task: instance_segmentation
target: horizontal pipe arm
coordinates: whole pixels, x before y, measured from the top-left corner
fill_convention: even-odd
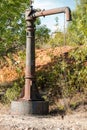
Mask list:
[[[66,15],[66,19],[67,21],[71,21],[71,11],[69,7],[64,7],[60,8],[57,8],[48,10],[44,10],[37,12],[36,11],[33,15],[32,13],[33,17],[37,18],[37,17],[51,15],[61,13],[65,13]]]

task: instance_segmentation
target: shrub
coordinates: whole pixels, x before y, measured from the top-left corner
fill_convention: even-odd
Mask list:
[[[52,60],[52,62],[45,66],[40,70],[37,73],[37,84],[39,88],[47,91],[48,92],[47,97],[50,101],[56,98],[69,97],[73,97],[76,93],[80,92],[81,93],[85,93],[86,95],[87,89],[87,64],[86,66],[87,60],[87,49],[84,45],[83,47],[81,47],[68,53],[66,53],[60,56],[61,57],[55,56],[57,57],[52,57],[51,62]]]
[[[5,95],[7,99],[7,100],[11,102],[13,100],[17,99],[17,98],[19,95],[21,90],[19,85],[15,82],[12,88],[8,88]]]

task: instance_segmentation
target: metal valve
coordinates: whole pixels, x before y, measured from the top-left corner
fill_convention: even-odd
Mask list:
[[[30,0],[30,5],[31,7],[34,2],[34,0]]]

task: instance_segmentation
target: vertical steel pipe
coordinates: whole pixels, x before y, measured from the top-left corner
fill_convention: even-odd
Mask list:
[[[35,76],[35,32],[34,19],[29,19],[31,20],[26,20],[27,25],[26,36],[26,63],[25,78],[25,88],[24,97],[23,98],[27,100],[32,100],[31,92],[32,94],[31,90],[35,79],[34,80]],[[27,16],[27,11],[26,14]]]

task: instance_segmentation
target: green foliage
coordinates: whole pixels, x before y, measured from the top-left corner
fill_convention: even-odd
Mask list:
[[[48,43],[49,44],[53,47],[64,45],[64,34],[62,32],[58,31],[58,32],[53,33],[55,34],[51,34],[53,35],[50,39]]]
[[[39,48],[44,45],[46,45],[47,41],[48,43],[49,38],[50,34],[49,36],[50,30],[45,26],[47,25],[43,25],[39,26],[41,25],[38,26],[37,24],[36,29],[36,38],[35,36],[36,40],[36,47]]]
[[[48,42],[48,44],[52,46],[53,47],[64,45],[64,36],[63,32],[59,29],[58,17],[56,17],[55,20],[56,23],[55,24],[56,29],[55,32],[52,33],[50,38]]]
[[[21,1],[15,0],[17,1],[11,0],[6,0],[2,1],[2,0],[0,2],[0,52],[5,51],[5,52],[10,48],[14,47],[14,48],[20,44],[21,44],[21,45],[25,43],[25,20],[24,16],[25,10],[27,7],[29,3],[29,1],[27,0],[19,0]]]
[[[76,9],[72,12],[72,21],[69,25],[68,30],[68,42],[73,43],[71,44],[75,43],[81,45],[85,43],[86,43],[87,39],[87,14],[86,16],[87,12],[87,2],[84,0],[78,0],[77,3]]]
[[[8,88],[3,99],[5,99],[5,103],[7,100],[7,102],[11,102],[12,100],[16,100],[20,95],[21,91],[23,87],[24,82],[24,78],[23,77],[14,82],[13,86]]]
[[[74,50],[71,54],[70,52],[70,58],[74,60],[74,63],[71,65],[73,65],[73,69],[71,66],[71,70],[72,69],[70,74],[72,82],[73,81],[75,81],[71,84],[74,85],[77,90],[81,92],[82,90],[84,93],[87,87],[87,70],[86,72],[87,68],[87,64],[86,66],[87,58],[87,49],[85,45],[84,47],[80,48],[75,51]]]
[[[24,51],[20,51],[19,50],[18,55],[20,58],[20,59],[25,60],[25,58],[26,56]]]
[[[12,100],[17,99],[18,95],[19,97],[20,91],[21,90],[18,84],[16,83],[15,82],[12,88],[8,88],[5,95],[7,100],[11,102]]]
[[[70,104],[70,108],[73,110],[74,110],[82,103],[78,102],[73,102]]]

